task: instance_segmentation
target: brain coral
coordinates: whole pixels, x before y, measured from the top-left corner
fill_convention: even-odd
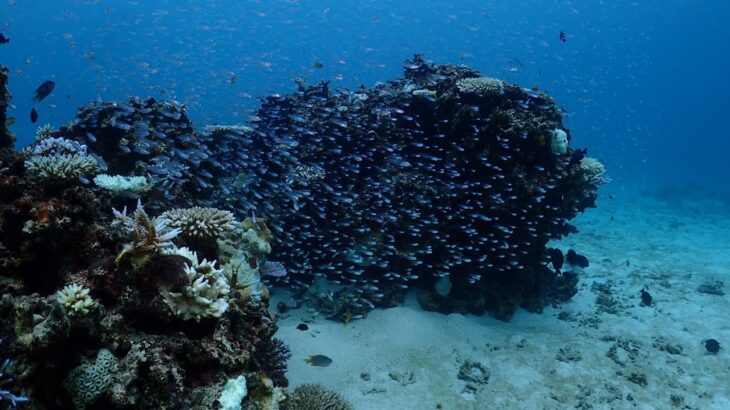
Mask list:
[[[83,410],[89,405],[93,403],[107,390],[111,383],[111,379],[113,372],[117,369],[118,361],[112,353],[106,349],[100,349],[94,363],[85,363],[77,367],[70,372],[66,378],[64,385],[71,396],[77,409]]]

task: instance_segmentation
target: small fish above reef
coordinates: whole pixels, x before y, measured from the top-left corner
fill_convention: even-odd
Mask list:
[[[333,360],[330,358],[326,356],[322,355],[313,355],[306,358],[305,357],[305,362],[313,366],[322,367],[326,367],[332,364]]]
[[[36,123],[38,119],[39,116],[37,110],[34,108],[33,107],[30,113],[30,119],[32,123]]]
[[[641,305],[644,306],[651,306],[652,304],[653,299],[650,293],[649,293],[644,286],[640,292],[641,298]]]
[[[14,124],[16,119],[15,117],[9,117],[6,119],[5,126],[8,127]]]
[[[567,42],[567,35],[561,29],[559,36],[560,41],[563,43]]]
[[[1,33],[0,34],[0,44],[6,44],[10,42],[10,39],[5,36]]]
[[[324,66],[324,64],[318,61],[314,61],[313,64],[313,68],[318,69],[323,68]]]
[[[38,102],[42,101],[45,98],[52,93],[55,87],[55,82],[50,80],[43,83],[35,90],[34,94],[33,101]]]

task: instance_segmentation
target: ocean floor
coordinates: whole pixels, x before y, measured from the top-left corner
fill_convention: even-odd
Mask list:
[[[569,303],[534,314],[521,310],[507,323],[487,316],[449,315],[422,311],[412,296],[402,307],[374,311],[366,318],[345,325],[319,317],[307,307],[291,311],[280,318],[278,336],[292,348],[288,375],[291,388],[303,383],[320,383],[341,393],[359,409],[694,409],[730,409],[730,257],[730,206],[713,202],[667,202],[639,196],[618,195],[613,198],[603,197],[597,206],[574,221],[581,231],[555,244],[565,251],[570,247],[587,256],[592,264],[582,273],[578,293]],[[314,367],[304,362],[306,356],[323,353],[334,360],[329,367]],[[712,338],[719,340],[722,347],[717,355],[706,352],[704,340]],[[651,306],[641,306],[640,291],[644,285],[654,298]],[[280,291],[273,296],[272,307],[287,297]],[[301,331],[295,328],[301,322],[309,323],[309,330]]]

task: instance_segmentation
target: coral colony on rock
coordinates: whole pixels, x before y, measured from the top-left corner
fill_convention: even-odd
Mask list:
[[[486,77],[464,66],[431,64],[418,55],[404,63],[404,77],[354,90],[334,89],[326,82],[308,86],[299,81],[296,92],[265,97],[254,121],[247,125],[211,126],[196,132],[182,106],[147,98],[82,106],[74,120],[57,130],[43,126],[30,146],[17,152],[4,120],[9,99],[6,70],[0,71],[0,311],[2,315],[0,357],[11,358],[2,367],[0,403],[39,409],[223,408],[228,409],[306,409],[312,403],[332,403],[333,408],[352,408],[343,398],[317,385],[305,385],[287,394],[286,365],[290,349],[272,336],[278,327],[268,311],[269,285],[288,286],[330,318],[344,322],[366,316],[374,307],[398,305],[408,289],[416,289],[423,308],[445,312],[489,313],[506,320],[520,307],[537,312],[549,305],[566,301],[576,293],[577,273],[562,269],[562,253],[545,245],[575,230],[568,222],[593,203],[605,169],[598,161],[569,146],[570,132],[561,123],[561,112],[547,94]],[[323,292],[313,285],[317,278],[333,285]]]

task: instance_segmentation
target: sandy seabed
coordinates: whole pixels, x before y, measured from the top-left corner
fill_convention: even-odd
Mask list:
[[[730,283],[723,288],[723,282],[730,282],[730,205],[713,202],[668,202],[628,195],[602,196],[596,209],[591,209],[574,221],[580,232],[552,245],[567,251],[570,247],[587,256],[592,263],[581,275],[578,294],[568,303],[536,315],[520,309],[508,323],[487,316],[447,315],[421,310],[412,295],[408,297],[404,306],[372,312],[368,317],[345,325],[319,317],[312,309],[300,308],[281,317],[277,336],[290,345],[293,353],[287,374],[292,388],[302,383],[319,383],[339,392],[359,409],[730,409],[730,294]],[[313,367],[303,360],[313,354],[325,354],[334,360],[329,367]],[[722,348],[716,355],[706,352],[704,340],[712,338],[719,340]],[[644,285],[653,297],[652,307],[641,306],[640,291]],[[281,293],[273,295],[272,306],[287,296]],[[304,332],[295,328],[302,321],[310,327]]]

